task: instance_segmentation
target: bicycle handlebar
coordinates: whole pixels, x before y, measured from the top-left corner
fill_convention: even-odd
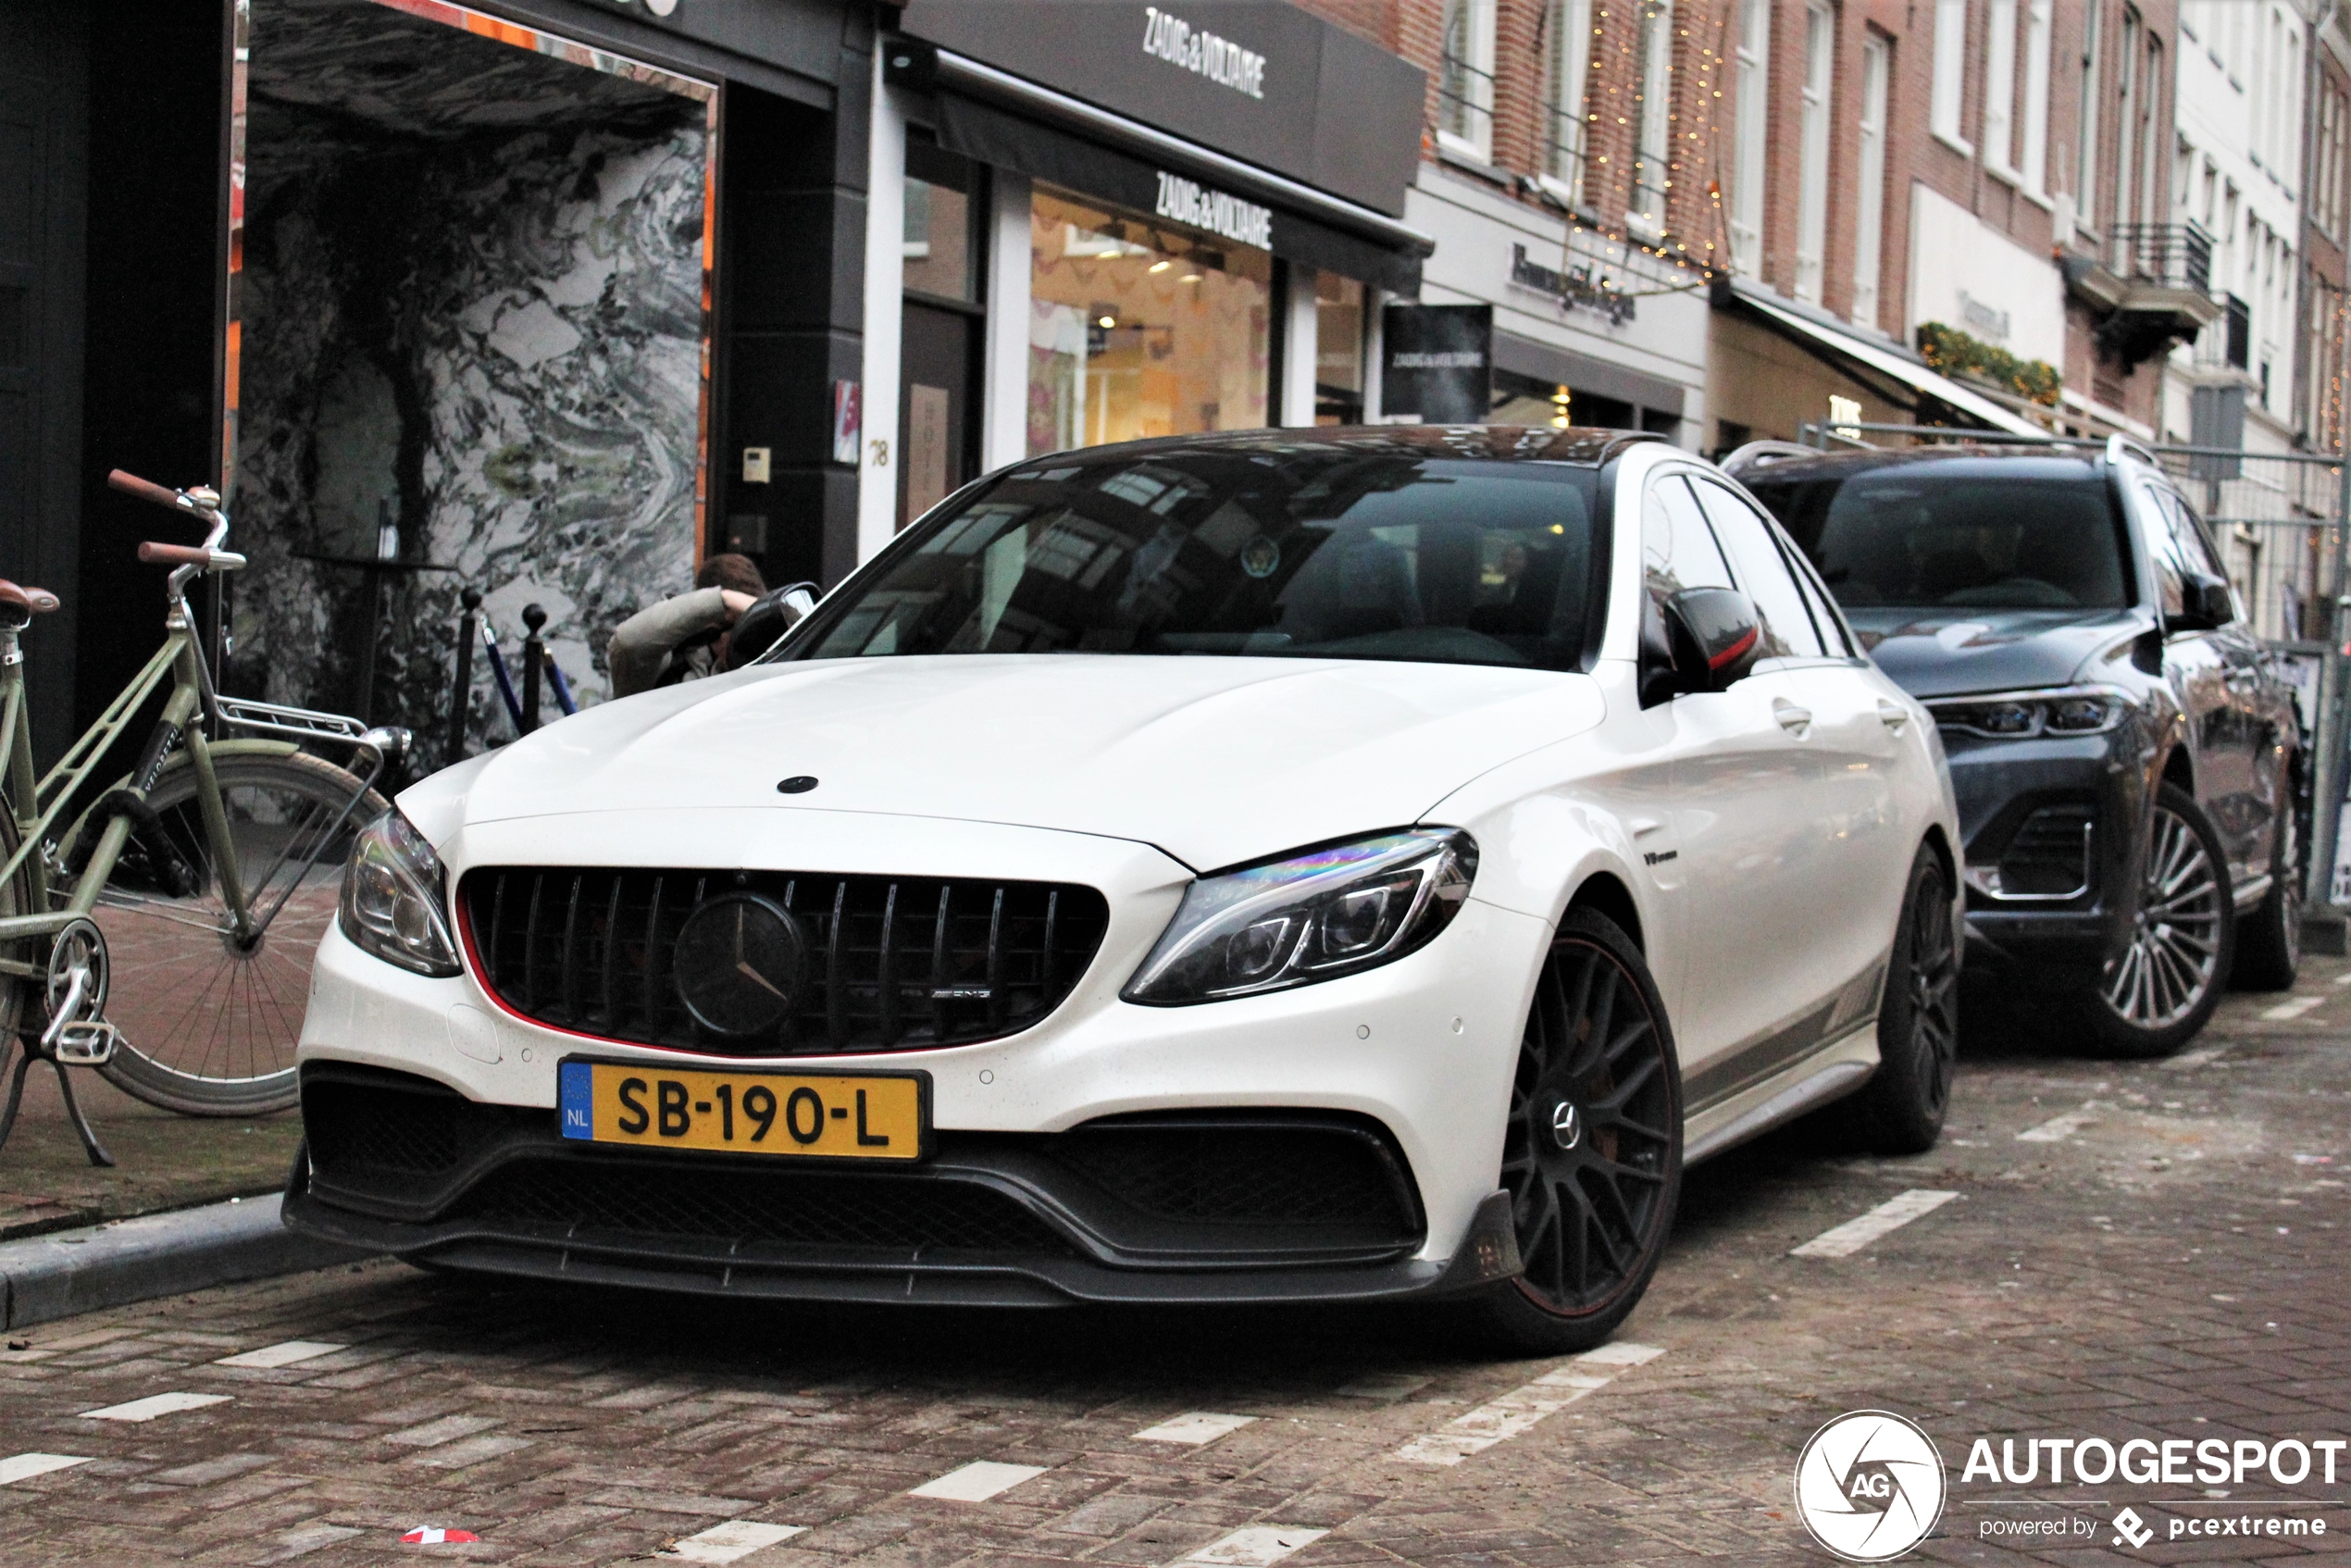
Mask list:
[[[146,564],[163,564],[203,570],[235,570],[247,565],[245,557],[240,554],[202,546],[184,546],[155,541],[143,541],[138,548],[138,559]]]
[[[107,479],[108,486],[117,491],[176,511],[185,511],[194,509],[177,491],[137,477],[118,468],[110,471]]]

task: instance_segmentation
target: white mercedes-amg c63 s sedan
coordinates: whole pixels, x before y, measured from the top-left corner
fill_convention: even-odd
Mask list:
[[[1177,437],[1035,459],[967,486],[840,586],[753,667],[596,707],[418,783],[363,835],[317,964],[300,1054],[306,1140],[285,1211],[297,1228],[447,1268],[761,1297],[1007,1304],[1432,1300],[1523,1350],[1589,1347],[1634,1308],[1659,1262],[1684,1164],[1833,1100],[1875,1148],[1922,1151],[1938,1136],[1953,1072],[1957,823],[1932,721],[1866,659],[1823,588],[1763,511],[1711,467],[1657,440],[1600,430],[1387,427]]]

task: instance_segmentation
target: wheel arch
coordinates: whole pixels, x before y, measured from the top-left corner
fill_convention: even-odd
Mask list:
[[[1562,916],[1578,909],[1588,909],[1606,917],[1623,930],[1636,949],[1647,954],[1648,947],[1638,905],[1628,886],[1610,870],[1594,870],[1584,878],[1565,905]]]

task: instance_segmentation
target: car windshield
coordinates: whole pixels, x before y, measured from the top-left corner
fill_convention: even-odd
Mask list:
[[[1220,445],[1062,455],[1031,463],[927,518],[866,577],[828,600],[778,654],[786,659],[1018,653],[1287,656],[1579,668],[1592,599],[1592,505],[1598,469],[1555,463],[1466,459],[1392,442],[1362,443]]]
[[[2129,603],[2121,530],[2104,481],[2079,463],[2010,459],[1896,466],[1823,477],[1758,475],[1747,481],[1810,558],[1841,604],[1851,610],[1880,606],[2006,609],[2112,608]]]

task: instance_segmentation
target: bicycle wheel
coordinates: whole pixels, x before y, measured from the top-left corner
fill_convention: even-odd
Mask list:
[[[17,1029],[30,1022],[26,1016],[26,999],[41,983],[0,974],[0,1072],[13,1066],[10,1046],[16,1043]],[[0,882],[0,916],[13,916],[31,912],[29,870],[20,867],[17,874]],[[0,799],[0,865],[6,865],[16,853],[20,842],[9,803]],[[39,962],[44,944],[22,940],[0,943],[0,959]]]
[[[182,753],[165,769],[148,798],[162,828],[135,831],[91,912],[107,940],[113,979],[105,1014],[121,1033],[115,1055],[101,1071],[112,1083],[152,1105],[191,1115],[245,1116],[287,1109],[297,1100],[294,1063],[315,948],[336,914],[341,875],[355,831],[388,808],[383,797],[344,770],[308,754],[261,756],[215,753],[214,764],[247,906],[258,918],[277,911],[256,942],[240,942],[203,822],[194,770]],[[76,842],[104,828],[94,817],[77,829]]]

